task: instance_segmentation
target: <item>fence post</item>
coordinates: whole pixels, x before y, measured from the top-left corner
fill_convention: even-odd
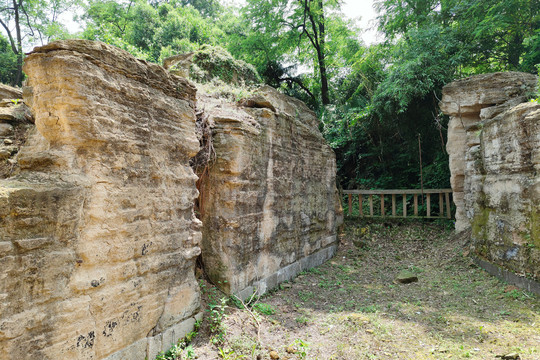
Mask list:
[[[358,195],[358,212],[359,217],[391,217],[395,218],[400,217],[407,218],[408,215],[414,213],[414,217],[431,218],[452,218],[450,201],[451,189],[390,189],[384,190],[370,189],[363,189],[359,190],[344,190],[342,195],[347,195],[347,200],[343,199],[348,202],[347,216],[356,216],[353,208],[354,204],[353,197]],[[364,210],[364,196],[369,196],[369,208],[369,212]],[[398,215],[399,210],[397,195],[402,196],[402,214]],[[374,204],[374,196],[376,202],[379,202],[378,195],[380,198],[380,212],[375,213],[374,205],[379,208],[379,204]],[[391,204],[386,210],[386,196],[391,194]],[[412,197],[411,206],[414,210],[407,209],[408,205],[409,195]],[[435,196],[433,203],[437,202],[436,198],[438,194],[438,205],[432,204],[431,195]],[[422,201],[422,209],[420,209],[419,199]],[[425,203],[426,211],[422,211]],[[436,210],[431,210],[433,205]]]
[[[406,194],[403,194],[403,217],[406,218],[407,216],[407,203]]]
[[[444,217],[444,210],[443,197],[443,193],[439,193],[439,217]]]
[[[450,199],[450,195],[447,191],[447,193],[445,193],[446,203],[446,207],[447,219],[451,219]]]

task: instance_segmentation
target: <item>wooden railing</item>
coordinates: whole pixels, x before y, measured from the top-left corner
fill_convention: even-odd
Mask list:
[[[358,195],[359,217],[402,217],[443,218],[452,219],[450,201],[451,189],[432,189],[416,190],[407,189],[405,190],[344,190],[343,194],[348,196],[348,210],[347,212],[349,216],[353,215],[353,196]],[[434,215],[432,212],[432,196],[438,196],[438,208]],[[379,198],[380,204],[380,211],[374,212],[374,196]],[[413,215],[408,217],[408,198],[412,200],[413,206]],[[391,196],[391,215],[389,214],[390,210],[386,205],[385,198],[386,195]],[[364,210],[364,198],[368,196],[369,210],[369,216]],[[397,209],[397,196],[401,195],[402,201],[401,209]],[[419,203],[425,204],[425,211],[419,216]]]

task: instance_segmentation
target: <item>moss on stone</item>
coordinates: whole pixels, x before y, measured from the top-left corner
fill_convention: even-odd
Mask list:
[[[228,52],[224,48],[206,45],[195,52],[192,61],[190,71],[190,77],[195,81],[201,83],[207,83],[217,78],[227,84],[240,85],[251,85],[261,83],[261,79],[255,68],[251,65],[241,60],[237,60]]]
[[[483,238],[484,231],[487,226],[491,209],[487,208],[482,208],[478,210],[471,223],[472,231],[472,235],[474,239],[478,239]]]
[[[530,214],[530,244],[531,244],[538,249],[540,249],[540,213],[538,207],[534,206],[533,207]]]

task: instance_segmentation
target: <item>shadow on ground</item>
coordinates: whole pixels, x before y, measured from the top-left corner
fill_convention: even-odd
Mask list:
[[[467,236],[454,236],[449,223],[391,222],[348,222],[343,229],[340,250],[334,259],[297,277],[294,281],[280,285],[280,289],[252,302],[250,310],[219,306],[219,297],[207,284],[205,292],[208,304],[212,305],[199,334],[193,341],[190,356],[200,359],[269,359],[278,356],[283,359],[494,359],[498,356],[513,354],[522,359],[540,359],[540,299],[497,280],[475,266],[469,258],[463,256]],[[407,269],[416,274],[419,281],[408,284],[399,284],[394,281],[400,271]],[[211,318],[217,314],[218,319],[212,323]]]

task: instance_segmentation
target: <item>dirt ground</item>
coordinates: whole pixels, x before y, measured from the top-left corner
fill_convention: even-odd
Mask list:
[[[332,260],[299,276],[291,282],[282,284],[279,289],[251,302],[246,310],[235,306],[209,284],[202,283],[206,306],[205,317],[197,334],[188,348],[181,351],[181,358],[217,359],[374,359],[540,359],[540,299],[535,295],[519,290],[488,275],[463,256],[465,238],[454,236],[450,224],[374,222],[370,223],[348,222],[344,228],[338,253]],[[395,279],[402,270],[408,270],[418,277],[418,281],[406,284],[397,283]]]

